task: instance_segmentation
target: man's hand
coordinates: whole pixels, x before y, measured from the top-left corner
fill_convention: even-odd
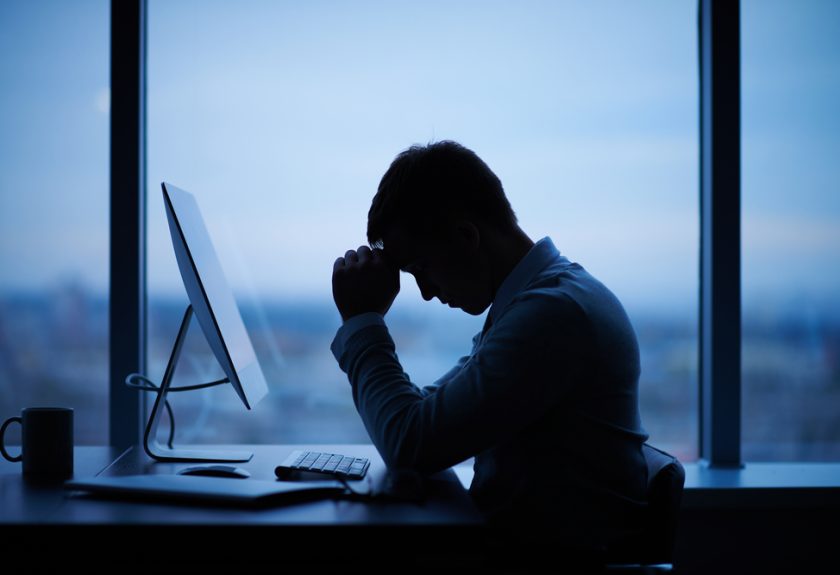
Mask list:
[[[348,250],[344,256],[337,259],[334,264],[332,279],[333,294],[336,305],[344,321],[356,315],[368,312],[375,312],[386,315],[399,291],[399,269],[388,263],[380,249],[372,250],[366,246],[362,246],[355,250]]]

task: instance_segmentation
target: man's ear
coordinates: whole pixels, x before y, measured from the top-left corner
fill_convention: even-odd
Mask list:
[[[481,233],[477,226],[472,222],[468,220],[460,220],[455,223],[455,239],[459,249],[465,253],[472,253],[478,250],[481,243]]]

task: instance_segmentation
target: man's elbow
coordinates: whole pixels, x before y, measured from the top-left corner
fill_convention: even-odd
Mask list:
[[[424,440],[423,430],[417,425],[418,419],[414,410],[405,410],[407,412],[391,418],[384,427],[384,433],[379,443],[380,453],[387,467],[393,469],[403,469],[421,473],[429,473],[438,471],[434,463],[436,458],[428,447],[428,442]]]
[[[440,471],[446,467],[436,463],[434,458],[421,456],[415,447],[409,445],[385,450],[381,454],[384,462],[389,469],[393,469],[406,470],[425,475]]]

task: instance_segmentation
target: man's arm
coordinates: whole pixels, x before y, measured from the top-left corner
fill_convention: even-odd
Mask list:
[[[453,378],[463,367],[471,357],[471,355],[460,357],[455,366],[448,370],[444,375],[440,377],[431,384],[421,388],[421,392],[425,397],[435,392],[443,385]]]
[[[557,405],[569,391],[569,382],[575,380],[584,361],[584,315],[577,305],[565,296],[522,297],[493,326],[476,352],[435,393],[425,394],[409,381],[397,358],[392,340],[384,324],[368,326],[351,335],[341,346],[334,346],[333,351],[351,383],[355,404],[373,442],[388,465],[429,472],[449,467],[515,435]]]

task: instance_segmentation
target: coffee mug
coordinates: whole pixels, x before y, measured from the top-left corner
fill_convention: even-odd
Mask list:
[[[73,475],[73,408],[33,407],[23,409],[20,417],[12,417],[5,421],[0,428],[0,451],[6,459],[13,462],[22,461],[24,477],[36,479],[65,479]],[[6,450],[4,437],[7,426],[16,421],[22,425],[21,453],[17,456],[11,456]]]

